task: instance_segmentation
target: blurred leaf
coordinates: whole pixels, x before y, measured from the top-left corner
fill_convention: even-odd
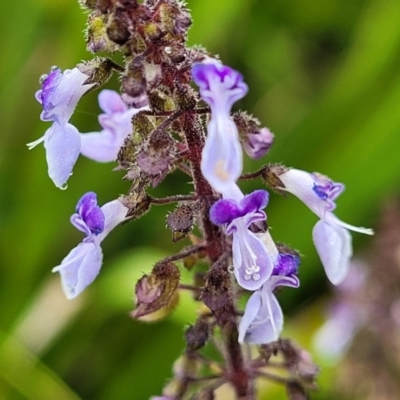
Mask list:
[[[56,399],[65,400],[77,400],[80,398],[73,391],[66,386],[58,376],[42,363],[13,337],[0,333],[0,378],[8,383],[14,389],[25,396],[25,398],[35,400],[39,399],[44,400],[52,400]]]

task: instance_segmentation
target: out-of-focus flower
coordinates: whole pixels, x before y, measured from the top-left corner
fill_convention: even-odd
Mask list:
[[[352,261],[346,280],[337,286],[335,296],[336,298],[329,312],[329,318],[316,333],[313,339],[313,345],[318,353],[335,362],[343,356],[351,344],[354,337],[359,330],[365,323],[367,305],[358,296],[365,291],[365,285],[367,281],[367,265],[359,261]]]
[[[219,225],[225,225],[227,234],[233,236],[232,248],[234,273],[239,285],[248,290],[258,290],[270,276],[274,266],[274,261],[262,240],[254,233],[248,229],[251,224],[266,220],[266,215],[263,210],[266,206],[268,202],[268,192],[262,190],[258,190],[244,197],[240,190],[237,186],[236,195],[232,198],[221,199],[212,206],[210,212],[210,218],[213,223]]]
[[[204,176],[213,188],[220,193],[224,193],[231,184],[236,182],[242,171],[242,151],[238,136],[237,128],[230,115],[232,104],[246,95],[248,89],[240,73],[212,59],[208,59],[202,63],[195,64],[192,69],[193,80],[199,86],[202,99],[210,105],[211,109],[211,119],[208,125],[208,136],[202,154],[201,170]]]
[[[335,200],[341,194],[344,189],[344,185],[340,183],[335,183],[325,176],[317,173],[310,173],[295,169],[288,169],[277,176],[284,186],[279,188],[293,194],[306,204],[320,219],[315,226],[313,230],[313,240],[329,280],[336,285],[343,281],[348,272],[350,259],[352,255],[352,241],[348,230],[356,231],[365,234],[372,235],[374,230],[361,227],[357,227],[347,224],[336,217],[332,212],[336,208]]]
[[[79,230],[87,235],[80,244],[76,247],[64,258],[59,266],[56,267],[51,271],[60,273],[62,287],[65,294],[68,299],[72,299],[79,295],[97,276],[101,268],[103,256],[100,244],[109,233],[120,223],[124,221],[128,210],[119,200],[114,200],[105,204],[101,208],[97,204],[97,198],[96,194],[92,192],[88,192],[79,200],[76,208],[76,212],[71,217],[71,223]]]
[[[35,96],[43,108],[40,118],[44,121],[53,121],[52,125],[45,133],[43,137],[31,143],[26,144],[30,150],[43,141],[46,151],[46,158],[48,166],[48,174],[57,187],[63,188],[72,172],[74,166],[79,155],[81,145],[79,132],[74,126],[68,123],[79,100],[94,84],[84,84],[88,79],[87,75],[83,73],[77,68],[70,70],[65,70],[63,74],[59,68],[53,68],[49,75],[44,75],[41,79],[42,88],[36,92]]]
[[[276,287],[280,286],[299,287],[299,279],[295,276],[300,262],[298,256],[291,254],[279,254],[278,259],[276,263],[272,274],[259,290],[252,294],[247,303],[245,311],[239,325],[239,342],[246,342],[256,344],[266,344],[278,339],[280,333],[283,327],[283,314],[280,306],[273,292]]]
[[[100,107],[105,113],[99,115],[99,122],[103,129],[101,132],[86,133],[81,135],[81,154],[89,158],[99,162],[110,162],[116,160],[120,149],[123,145],[126,138],[132,131],[132,125],[131,120],[134,115],[143,110],[149,109],[148,106],[141,108],[128,108],[122,100],[120,95],[116,92],[111,90],[102,90],[99,94],[98,98]]]

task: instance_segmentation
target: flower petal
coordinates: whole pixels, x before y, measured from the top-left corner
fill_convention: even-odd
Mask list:
[[[240,321],[238,329],[239,331],[239,337],[238,339],[240,343],[244,343],[246,334],[250,326],[255,319],[260,310],[261,304],[261,292],[256,290],[250,297],[246,305],[245,311],[243,316]]]
[[[99,104],[101,109],[107,114],[122,113],[126,111],[127,107],[123,101],[120,95],[115,91],[107,89],[103,89],[99,94],[98,97]]]
[[[240,202],[240,206],[243,211],[243,215],[251,212],[258,211],[263,209],[267,206],[269,198],[269,193],[264,190],[256,190],[251,193],[245,196]]]
[[[284,185],[282,189],[291,193],[297,197],[317,215],[322,219],[324,215],[326,207],[326,201],[319,196],[317,194],[313,189],[315,185],[315,181],[313,175],[307,172],[295,169],[291,169],[278,176],[278,177]]]
[[[52,71],[42,85],[42,90],[37,92],[36,97],[41,103],[43,107],[43,111],[40,118],[44,121],[56,121],[62,125],[67,123],[71,117],[79,100],[94,84],[84,84],[88,77],[77,68],[71,70],[66,70],[61,74],[60,70],[56,69]]]
[[[349,264],[352,253],[351,237],[346,229],[338,225],[331,225],[320,219],[313,229],[313,240],[326,273],[330,281],[335,285],[341,283],[347,274],[349,268]]]
[[[270,290],[268,286],[266,286],[259,292],[254,293],[252,297],[258,293],[261,300],[261,305],[259,306],[255,298],[254,302],[250,303],[250,298],[243,317],[239,325],[239,342],[241,338],[242,341],[254,344],[266,344],[278,339],[283,327],[283,314],[280,306],[275,296]],[[258,312],[256,317],[251,320],[251,318],[254,314],[254,310],[258,307]],[[249,316],[245,316],[247,312]]]
[[[80,152],[80,135],[77,129],[71,124],[60,125],[55,122],[51,128],[46,133],[44,141],[44,145],[46,150],[46,156],[48,167],[48,174],[58,188],[63,188],[71,174]]]
[[[127,213],[129,209],[122,204],[118,199],[117,199],[102,205],[101,210],[105,217],[105,224],[103,232],[96,237],[99,243],[119,224],[125,220]]]
[[[242,216],[238,204],[234,200],[230,199],[221,199],[214,203],[210,209],[210,218],[213,223],[217,225],[221,225],[226,223],[228,224],[233,221],[233,220]]]
[[[111,162],[116,160],[118,156],[119,151],[123,144],[124,139],[120,140],[117,139],[116,136],[109,131],[104,130],[101,132],[97,133],[89,133],[81,134],[81,154],[88,158],[98,162]]]
[[[93,242],[82,242],[76,247],[63,259],[61,264],[51,271],[60,273],[62,287],[65,294],[68,299],[72,299],[78,296],[86,287],[92,283],[99,273],[102,263],[103,257],[101,247]]]
[[[208,134],[206,142],[202,152],[201,169],[204,176],[213,188],[219,193],[227,192],[232,184],[238,179],[242,171],[242,151],[239,140],[236,126],[229,116],[221,117],[213,115],[212,119],[208,126]]]

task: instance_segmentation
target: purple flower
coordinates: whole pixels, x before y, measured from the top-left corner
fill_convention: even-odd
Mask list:
[[[232,234],[233,238],[232,248],[234,273],[239,285],[248,290],[255,290],[259,289],[272,273],[274,261],[266,246],[259,237],[248,229],[251,224],[260,221],[265,221],[266,216],[263,210],[266,206],[268,202],[268,193],[263,190],[258,190],[248,195],[243,196],[238,187],[234,198],[228,198],[217,201],[210,209],[210,218],[213,223],[219,225],[225,225],[227,235]]]
[[[281,189],[285,190],[293,194],[306,204],[320,219],[315,226],[313,230],[313,240],[322,263],[329,279],[332,283],[336,285],[343,281],[348,272],[350,259],[352,255],[352,244],[351,237],[348,230],[356,231],[362,233],[372,235],[373,231],[370,229],[352,226],[338,219],[332,212],[336,208],[335,200],[341,194],[344,189],[344,185],[340,183],[334,183],[328,178],[320,174],[316,173],[311,174],[304,171],[294,169],[290,169],[278,176],[284,185]]]
[[[104,238],[120,223],[124,221],[128,210],[118,199],[107,203],[100,208],[97,204],[97,198],[96,194],[92,192],[88,192],[79,200],[76,209],[76,213],[71,216],[71,223],[79,230],[87,235],[80,244],[76,247],[64,258],[59,266],[56,267],[51,271],[60,273],[62,287],[65,294],[68,299],[72,299],[79,295],[97,276],[101,268],[103,256],[100,245]]]
[[[126,138],[132,131],[132,125],[131,121],[133,116],[142,110],[149,109],[148,107],[138,108],[128,108],[122,100],[120,95],[116,92],[111,90],[104,90],[99,93],[98,97],[100,108],[106,113],[99,115],[99,122],[103,129],[101,132],[86,133],[81,135],[81,154],[89,158],[99,162],[110,162],[116,160],[120,149],[123,145]]]
[[[239,342],[246,342],[256,344],[265,344],[277,340],[283,327],[283,314],[280,306],[273,292],[276,287],[280,286],[299,287],[299,280],[295,275],[299,264],[299,260],[297,256],[289,254],[279,254],[274,270],[273,275],[265,282],[261,288],[251,295],[247,303],[244,314],[239,324]]]
[[[268,151],[272,144],[274,139],[274,135],[270,131],[268,128],[263,128],[257,133],[252,133],[247,135],[247,141],[243,145],[245,152],[253,159],[259,159],[263,157]]]
[[[195,64],[192,69],[193,80],[199,86],[202,99],[209,104],[211,108],[212,116],[208,126],[208,136],[202,154],[201,170],[204,176],[215,190],[220,193],[224,193],[227,188],[238,179],[242,171],[242,152],[238,136],[237,128],[230,115],[230,111],[233,103],[242,98],[247,92],[248,88],[244,82],[241,74],[227,66],[221,64],[215,60],[209,59],[206,62]]]
[[[43,142],[46,150],[46,157],[49,175],[57,187],[64,188],[80,152],[80,136],[78,130],[72,125],[68,123],[80,98],[94,85],[85,83],[89,77],[77,68],[70,70],[65,70],[63,74],[59,68],[53,68],[49,75],[45,75],[42,79],[42,88],[36,92],[35,96],[43,108],[40,118],[44,121],[49,121],[53,122],[52,126],[45,132],[44,136],[37,140],[26,145],[31,149]]]

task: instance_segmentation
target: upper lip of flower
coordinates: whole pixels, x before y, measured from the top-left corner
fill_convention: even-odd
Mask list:
[[[238,179],[242,171],[242,152],[238,135],[237,128],[230,115],[230,111],[233,103],[241,98],[246,94],[248,89],[241,74],[227,66],[223,65],[216,60],[208,59],[205,62],[194,64],[192,68],[193,81],[199,86],[202,99],[210,105],[212,113],[208,128],[208,135],[202,152],[201,169],[204,176],[213,188],[220,193],[224,193],[229,187],[233,183]]]

